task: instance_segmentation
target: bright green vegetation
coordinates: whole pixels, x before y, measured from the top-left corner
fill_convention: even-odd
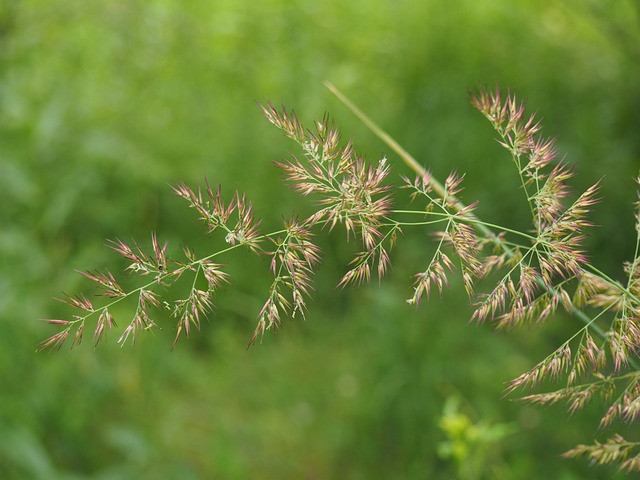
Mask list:
[[[0,470],[3,478],[334,478],[357,479],[394,478],[613,478],[615,469],[589,468],[584,461],[559,459],[559,453],[592,440],[601,412],[593,407],[569,419],[563,406],[540,408],[501,399],[506,382],[530,368],[576,329],[560,317],[533,333],[497,334],[489,326],[467,326],[472,311],[460,283],[416,309],[403,301],[411,295],[411,275],[433,242],[413,235],[392,253],[392,269],[383,283],[341,291],[334,288],[354,250],[336,233],[323,240],[324,259],[306,321],[286,322],[282,331],[245,351],[270,281],[267,262],[239,258],[232,272],[235,285],[223,294],[209,323],[170,353],[175,333],[174,320],[159,317],[160,333],[139,336],[136,346],[117,347],[115,334],[94,351],[89,340],[73,351],[34,354],[37,343],[53,331],[37,318],[57,318],[64,309],[50,298],[84,289],[88,283],[72,270],[126,266],[104,246],[105,239],[137,240],[146,247],[152,229],[176,253],[182,240],[198,250],[207,242],[188,207],[167,186],[178,181],[220,183],[229,196],[236,189],[247,193],[268,231],[296,210],[304,216],[306,205],[280,181],[280,174],[273,166],[292,146],[264,120],[256,101],[293,106],[306,123],[329,111],[361,152],[375,159],[387,154],[395,176],[411,173],[321,85],[326,78],[343,90],[442,180],[452,170],[466,174],[464,198],[481,200],[477,212],[486,221],[529,228],[516,176],[486,121],[468,105],[467,92],[483,85],[510,87],[544,115],[545,133],[558,136],[560,156],[575,165],[580,192],[606,174],[589,243],[594,263],[604,271],[618,273],[623,260],[632,258],[635,238],[632,213],[640,147],[638,136],[640,103],[637,13],[624,0],[600,9],[575,1],[534,2],[464,1],[453,7],[442,2],[412,0],[375,7],[373,2],[97,1],[4,1],[0,8],[0,224],[0,381]]]

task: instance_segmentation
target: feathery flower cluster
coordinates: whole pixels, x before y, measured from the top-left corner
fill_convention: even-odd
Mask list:
[[[551,166],[557,156],[554,141],[537,137],[542,127],[533,115],[524,121],[524,104],[518,102],[514,96],[507,94],[504,100],[498,90],[494,93],[484,92],[473,98],[472,104],[490,120],[499,136],[499,143],[511,153],[512,159],[517,168],[525,194],[531,210],[535,236],[519,235],[528,239],[531,245],[516,245],[518,260],[475,311],[473,318],[481,322],[490,317],[500,327],[511,327],[532,319],[543,320],[555,311],[558,303],[571,310],[571,300],[564,287],[569,280],[580,277],[587,259],[582,250],[582,245],[585,238],[584,229],[592,224],[585,219],[590,207],[596,202],[597,184],[589,188],[571,206],[565,207],[565,201],[570,191],[567,182],[573,175],[569,168],[561,163]],[[515,257],[507,251],[504,256]]]
[[[425,294],[429,297],[432,286],[436,286],[441,295],[444,286],[448,284],[448,272],[454,271],[455,266],[449,255],[443,249],[448,245],[459,260],[463,281],[468,294],[472,297],[474,283],[477,277],[482,276],[483,265],[478,258],[481,248],[480,242],[473,228],[466,222],[474,218],[472,213],[476,204],[460,208],[458,197],[462,190],[461,185],[463,178],[452,173],[446,180],[440,197],[433,191],[431,174],[426,172],[416,177],[413,182],[405,177],[405,187],[412,190],[411,196],[414,200],[419,197],[427,201],[424,210],[424,216],[433,218],[426,223],[446,223],[445,230],[433,233],[438,240],[437,247],[426,270],[415,275],[414,290],[413,296],[406,303],[418,305]]]
[[[640,345],[640,290],[638,286],[640,255],[640,205],[636,204],[637,247],[633,260],[625,265],[628,280],[626,286],[614,281],[590,264],[583,250],[584,230],[592,224],[585,217],[596,201],[598,184],[591,186],[566,208],[565,204],[570,192],[567,182],[573,174],[565,165],[558,163],[552,166],[556,156],[555,142],[535,137],[542,128],[533,116],[524,121],[524,106],[508,93],[504,100],[497,90],[493,93],[482,93],[473,99],[473,105],[489,119],[500,137],[498,142],[509,151],[516,166],[531,209],[535,235],[529,237],[530,245],[511,245],[519,252],[511,258],[517,262],[478,307],[473,317],[480,321],[491,317],[499,327],[512,327],[526,321],[546,319],[561,305],[584,324],[573,336],[531,369],[510,382],[506,390],[509,394],[520,388],[534,387],[542,382],[566,379],[567,387],[553,392],[528,395],[521,400],[543,405],[566,401],[570,414],[579,411],[596,395],[610,405],[600,422],[601,427],[610,426],[616,418],[630,424],[640,416],[640,369],[637,362]],[[608,441],[590,446],[580,446],[568,452],[567,456],[587,455],[596,463],[618,462],[623,470],[640,470],[640,444],[626,441],[618,434]],[[592,319],[584,313],[583,308],[596,309]],[[584,383],[575,385],[580,378]]]
[[[110,241],[110,248],[132,263],[125,269],[140,277],[153,275],[153,280],[143,285],[128,291],[123,288],[111,272],[78,272],[96,283],[101,291],[98,296],[109,297],[111,301],[104,305],[97,307],[83,294],[73,297],[67,296],[63,302],[81,312],[72,316],[73,320],[49,319],[48,323],[64,326],[62,330],[39,344],[38,350],[57,349],[63,345],[73,329],[75,330],[72,346],[77,346],[81,343],[87,320],[91,317],[97,317],[94,333],[94,342],[95,346],[117,325],[111,312],[117,303],[130,298],[137,300],[133,317],[118,339],[118,343],[124,345],[130,337],[134,344],[138,333],[158,327],[152,318],[152,309],[160,310],[169,309],[174,317],[178,318],[178,326],[174,346],[183,331],[189,336],[192,323],[199,329],[200,323],[200,316],[205,314],[211,309],[213,293],[227,280],[227,274],[221,270],[222,266],[213,262],[210,258],[196,259],[194,254],[187,247],[183,249],[188,262],[171,261],[166,257],[167,244],[160,246],[154,232],[151,239],[153,255],[148,254],[136,244],[133,248],[121,240]],[[172,304],[163,300],[163,288],[176,282],[186,272],[193,272],[193,286],[187,299],[175,300]],[[195,288],[199,276],[205,277],[207,289]]]
[[[305,131],[295,113],[279,112],[271,104],[263,107],[267,120],[281,130],[302,147],[304,154],[302,158],[294,157],[289,161],[275,164],[285,172],[285,179],[293,184],[295,190],[304,195],[315,194],[319,210],[306,221],[310,227],[320,223],[333,229],[338,223],[344,226],[348,239],[353,236],[361,240],[364,249],[352,262],[352,268],[344,275],[339,284],[359,283],[369,279],[374,265],[380,279],[384,275],[390,263],[388,252],[395,242],[397,229],[394,225],[384,232],[386,218],[390,212],[392,204],[389,185],[385,183],[390,168],[384,157],[375,166],[367,163],[364,158],[355,153],[352,141],[341,147],[340,134],[327,116],[315,125],[315,131]]]
[[[259,244],[262,239],[258,230],[260,221],[255,221],[252,203],[246,200],[246,196],[236,192],[232,202],[225,206],[221,196],[221,189],[219,185],[215,193],[205,178],[206,192],[206,197],[204,197],[201,188],[196,194],[185,182],[173,187],[174,193],[188,201],[191,208],[195,209],[208,229],[209,234],[220,228],[226,232],[225,241],[233,245],[245,245],[255,252],[260,252]],[[229,222],[230,217],[235,212],[237,217],[233,228]]]
[[[580,445],[564,454],[567,458],[586,456],[593,463],[601,465],[608,464],[618,464],[621,471],[624,470],[628,473],[640,471],[640,456],[636,454],[640,447],[640,443],[636,442],[628,442],[620,434],[616,434],[605,442],[601,443],[596,441],[594,445]]]
[[[260,312],[258,325],[250,341],[249,346],[255,341],[258,335],[263,336],[267,329],[278,328],[281,323],[281,313],[293,317],[298,313],[305,316],[306,304],[305,297],[310,297],[312,269],[320,262],[320,249],[311,242],[312,234],[306,227],[293,220],[285,224],[286,237],[271,239],[276,247],[271,253],[271,270],[275,278],[270,288],[269,297]],[[290,302],[282,290],[290,290]]]

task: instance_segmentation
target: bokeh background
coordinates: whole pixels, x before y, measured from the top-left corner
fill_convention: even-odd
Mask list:
[[[296,148],[262,118],[258,103],[268,101],[294,109],[307,124],[329,112],[362,153],[374,160],[388,154],[396,179],[409,171],[321,83],[331,80],[442,180],[452,170],[466,174],[464,200],[480,199],[479,215],[490,221],[527,229],[527,213],[514,171],[486,121],[469,104],[469,94],[482,86],[511,88],[543,117],[546,135],[557,136],[560,153],[575,166],[577,190],[604,178],[590,243],[595,264],[615,276],[633,252],[634,179],[640,166],[640,34],[637,1],[440,1],[174,0],[3,0],[0,11],[0,477],[14,479],[135,479],[139,478],[300,479],[446,479],[615,478],[617,471],[559,458],[562,451],[610,433],[597,431],[598,406],[569,419],[562,407],[539,409],[502,398],[503,385],[555,349],[576,327],[575,320],[559,318],[546,326],[506,335],[485,326],[466,325],[471,311],[458,283],[416,311],[403,301],[410,295],[411,276],[433,248],[423,233],[408,231],[393,254],[394,269],[383,283],[341,291],[334,288],[354,250],[339,233],[322,240],[325,256],[307,321],[295,320],[247,352],[246,347],[269,283],[268,264],[244,256],[225,259],[235,278],[200,333],[170,351],[175,329],[169,319],[159,318],[161,331],[139,338],[136,347],[116,345],[116,334],[94,351],[89,339],[78,349],[35,354],[35,347],[54,330],[39,320],[69,313],[51,297],[89,287],[73,269],[122,268],[124,264],[104,246],[106,238],[136,239],[145,246],[152,230],[176,252],[184,241],[203,253],[212,248],[193,214],[168,186],[182,180],[195,184],[206,176],[229,196],[238,188],[252,199],[265,229],[274,228],[294,211],[304,214],[311,207],[284,186],[272,163]],[[123,309],[118,320],[122,328],[131,312]]]

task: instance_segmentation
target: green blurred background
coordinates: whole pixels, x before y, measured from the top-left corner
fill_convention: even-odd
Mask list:
[[[546,135],[557,136],[560,153],[576,167],[578,189],[605,177],[590,244],[596,265],[619,276],[621,262],[633,255],[633,180],[640,165],[640,32],[637,6],[631,1],[405,1],[143,0],[4,0],[0,5],[0,357],[0,470],[1,478],[68,479],[207,478],[236,479],[615,478],[616,471],[558,457],[577,443],[591,443],[597,433],[598,408],[568,419],[562,406],[542,410],[501,398],[504,384],[548,354],[577,328],[573,319],[558,319],[543,328],[506,335],[493,332],[490,326],[467,326],[471,310],[457,280],[446,294],[415,310],[403,302],[410,294],[411,275],[426,262],[432,245],[422,232],[407,232],[393,255],[394,269],[382,284],[341,291],[334,289],[353,250],[338,233],[322,241],[325,256],[307,321],[293,321],[249,351],[245,350],[269,283],[268,264],[254,258],[224,258],[235,278],[201,332],[170,353],[175,327],[161,317],[162,331],[141,337],[135,347],[117,347],[114,334],[94,352],[89,339],[77,350],[35,354],[35,345],[54,330],[39,320],[69,313],[51,297],[89,287],[73,269],[122,268],[122,262],[104,246],[105,239],[136,239],[146,246],[152,229],[176,252],[183,241],[206,253],[211,247],[185,204],[167,187],[181,179],[194,184],[206,176],[230,196],[236,188],[249,194],[267,230],[295,211],[306,213],[311,208],[283,185],[273,163],[296,149],[262,118],[257,102],[269,101],[295,109],[307,124],[327,111],[371,160],[389,154],[396,179],[409,171],[321,85],[324,79],[335,83],[441,179],[453,170],[466,174],[464,200],[480,199],[479,216],[494,222],[527,229],[526,213],[515,174],[486,121],[468,104],[468,93],[484,86],[510,87],[544,118]],[[121,311],[118,325],[126,324],[128,311]]]

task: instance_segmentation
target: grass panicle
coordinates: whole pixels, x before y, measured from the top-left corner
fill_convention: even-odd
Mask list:
[[[463,176],[452,172],[442,184],[330,83],[326,86],[414,171],[415,178],[402,177],[411,199],[411,206],[397,206],[390,180],[391,162],[384,157],[373,163],[357,153],[353,141],[343,141],[339,130],[327,115],[307,130],[294,112],[268,104],[261,106],[266,119],[297,145],[295,153],[275,164],[290,187],[315,206],[308,218],[286,220],[282,229],[263,234],[251,202],[244,193],[236,192],[228,199],[205,179],[204,185],[194,188],[182,182],[172,187],[175,194],[185,200],[203,224],[207,235],[220,236],[227,248],[200,255],[185,245],[177,255],[152,232],[149,248],[115,239],[107,245],[127,261],[126,276],[104,271],[78,272],[97,286],[96,300],[83,294],[65,295],[60,300],[73,310],[67,319],[46,320],[59,330],[38,345],[38,350],[56,350],[69,341],[72,348],[81,344],[85,330],[92,328],[95,347],[118,327],[114,313],[119,302],[130,304],[132,315],[119,334],[117,344],[134,343],[141,333],[157,328],[156,313],[162,310],[175,320],[174,348],[182,335],[189,337],[213,313],[219,290],[232,284],[222,260],[232,252],[246,250],[269,261],[265,271],[272,279],[248,346],[263,338],[267,331],[279,329],[287,318],[304,317],[314,289],[314,276],[323,255],[315,240],[325,230],[341,229],[358,251],[351,260],[344,260],[345,272],[336,283],[340,288],[383,278],[391,266],[392,251],[400,234],[411,230],[430,240],[423,262],[411,280],[407,274],[408,303],[417,307],[435,291],[442,296],[453,275],[459,275],[471,301],[470,320],[507,330],[561,318],[575,327],[572,334],[532,367],[508,383],[504,394],[557,387],[521,396],[522,401],[540,405],[563,403],[571,416],[596,399],[605,405],[599,428],[610,428],[617,422],[634,423],[640,415],[640,199],[635,204],[636,249],[623,267],[628,280],[619,283],[597,268],[584,248],[590,226],[589,213],[599,200],[599,181],[576,195],[570,185],[576,171],[559,159],[555,140],[542,136],[542,123],[510,92],[483,90],[471,98],[472,105],[494,126],[497,142],[506,150],[505,169],[509,163],[516,169],[524,202],[530,214],[530,228],[523,232],[482,220],[475,214],[476,202],[462,203]],[[615,434],[601,444],[581,445],[565,453],[565,457],[586,457],[595,464],[615,463],[625,471],[640,471],[640,445]]]

